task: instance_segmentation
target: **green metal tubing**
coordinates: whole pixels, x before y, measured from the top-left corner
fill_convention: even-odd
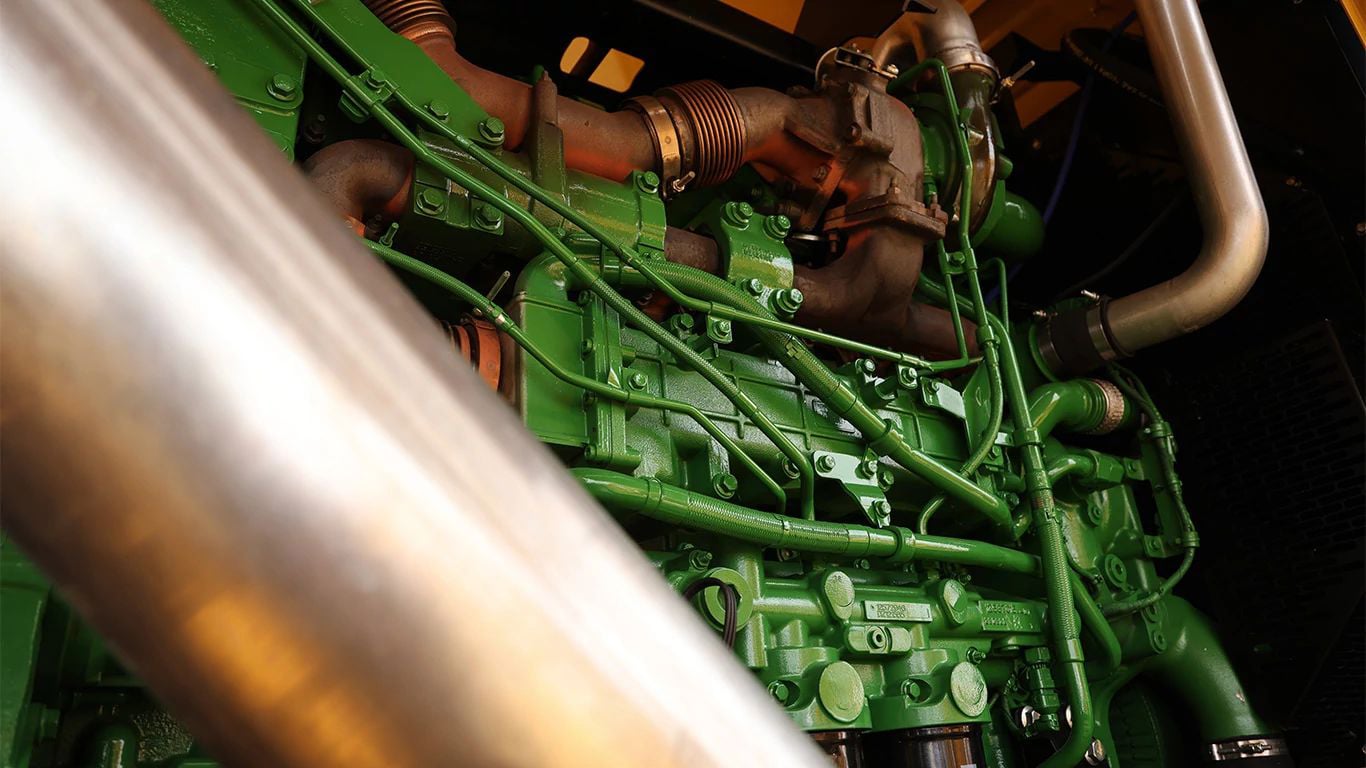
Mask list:
[[[657,324],[630,301],[608,285],[543,224],[529,212],[430,149],[391,112],[348,76],[345,70],[290,17],[269,0],[257,0],[257,4],[345,89],[365,105],[372,116],[420,160],[442,172],[452,181],[515,220],[540,241],[591,292],[688,367],[699,373],[729,400],[797,466],[801,480],[801,508],[804,517],[814,518],[814,471],[807,455],[795,446],[743,391],[699,354]],[[581,216],[499,161],[475,143],[406,101],[400,88],[394,95],[410,111],[496,173],[560,213],[568,210],[573,216],[565,216],[611,247],[616,243],[601,233]]]
[[[1218,638],[1206,617],[1181,598],[1172,597],[1165,601],[1164,633],[1168,639],[1168,650],[1150,659],[1144,668],[1144,673],[1185,700],[1189,706],[1203,741],[1208,743],[1271,733],[1270,729],[1254,712],[1248,702],[1248,698]]]
[[[1062,666],[1062,676],[1073,712],[1073,727],[1063,745],[1042,764],[1040,768],[1071,768],[1081,762],[1090,745],[1095,724],[1078,627],[1075,596],[1072,589],[1073,573],[1067,558],[1062,529],[1043,457],[1042,440],[1034,425],[1021,371],[1012,342],[997,319],[983,311],[989,326],[998,326],[1001,331],[1002,363],[1012,417],[1025,471],[1025,484],[1033,514],[1034,529],[1039,542],[1056,661]],[[984,307],[985,303],[978,297],[975,306]]]
[[[702,412],[690,404],[615,387],[565,369],[543,352],[507,314],[503,309],[463,282],[421,261],[376,242],[365,240],[365,244],[387,263],[450,291],[486,317],[553,375],[569,384],[609,399],[629,405],[681,413],[693,419],[751,472],[774,495],[779,511],[786,507],[786,495],[782,488],[736,443]]]
[[[1122,652],[1120,643],[1107,619],[1098,607],[1075,571],[1070,571],[1069,577],[1076,606],[1081,622],[1095,642],[1096,648],[1100,653],[1100,658],[1088,663],[1088,676],[1094,679],[1101,679],[1107,677],[1118,669],[1122,660]]]
[[[990,402],[989,406],[990,420],[983,432],[977,448],[960,469],[960,474],[969,480],[985,460],[994,446],[1002,424],[1004,408],[1004,395],[1002,379],[999,367],[988,367],[987,371],[990,394]],[[917,522],[917,531],[922,534],[926,534],[931,518],[947,497],[941,493],[932,498],[922,509]]]
[[[918,559],[980,567],[1028,575],[1039,574],[1039,560],[1027,553],[978,541],[934,536],[919,536],[905,527],[878,528],[807,520],[758,511],[667,485],[653,478],[635,477],[608,470],[579,468],[571,471],[590,493],[607,508],[633,512],[672,525],[708,532],[766,547],[789,549],[803,553],[834,555],[849,558],[879,558],[898,564]]]
[[[909,446],[898,432],[860,399],[852,389],[841,381],[803,344],[786,334],[756,327],[755,333],[761,344],[819,398],[826,402],[834,412],[848,420],[866,439],[873,450],[889,458],[945,493],[972,508],[1008,530],[1014,527],[1009,508],[1003,500],[924,453]],[[748,308],[753,313],[767,313],[766,309],[745,292],[714,275],[683,265],[665,262],[653,265],[663,276],[689,293],[707,298],[714,303]]]
[[[1032,415],[1032,427],[1043,440],[1060,427],[1074,433],[1083,433],[1095,429],[1103,423],[1107,412],[1107,404],[1104,390],[1095,382],[1085,378],[1040,385],[1031,393],[1029,410]],[[1124,419],[1120,426],[1133,423],[1133,407],[1126,407]]]

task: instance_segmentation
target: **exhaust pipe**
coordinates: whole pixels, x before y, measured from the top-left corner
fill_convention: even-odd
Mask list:
[[[609,755],[625,764],[679,766],[753,764],[820,766],[820,757],[603,513],[450,350],[429,318],[353,237],[152,8],[139,0],[74,3],[23,0],[6,4],[0,43],[6,54],[0,99],[12,108],[0,152],[0,205],[15,221],[0,247],[0,385],[4,399],[2,496],[5,529],[140,678],[219,759],[236,766],[589,766]],[[80,204],[70,200],[74,178],[80,178]]]
[[[1040,335],[1040,351],[1056,374],[1080,373],[1205,326],[1229,312],[1250,290],[1264,263],[1268,239],[1268,221],[1263,202],[1195,0],[1138,0],[1137,6],[1144,33],[1183,158],[1204,231],[1204,243],[1192,266],[1180,275],[1139,292],[1053,317]]]

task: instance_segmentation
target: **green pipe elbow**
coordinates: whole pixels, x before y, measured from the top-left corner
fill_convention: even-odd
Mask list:
[[[1032,427],[1043,439],[1057,429],[1075,433],[1104,434],[1132,424],[1136,416],[1136,409],[1118,389],[1106,382],[1088,379],[1075,379],[1067,381],[1045,384],[1035,389],[1031,395],[1029,409],[1032,419]]]
[[[1167,650],[1149,660],[1144,671],[1149,677],[1181,698],[1188,706],[1204,742],[1209,743],[1271,733],[1270,729],[1252,709],[1240,680],[1208,619],[1184,599],[1169,596],[1162,600],[1164,633],[1167,639]]]

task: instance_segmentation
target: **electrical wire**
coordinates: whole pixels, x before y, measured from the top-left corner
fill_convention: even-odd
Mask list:
[[[738,592],[734,586],[715,577],[705,577],[691,583],[682,593],[684,600],[690,601],[707,588],[715,587],[721,592],[723,599],[723,640],[728,649],[733,647],[737,630],[738,610]]]

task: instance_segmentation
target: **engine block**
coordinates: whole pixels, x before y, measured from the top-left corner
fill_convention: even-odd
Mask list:
[[[451,35],[441,3],[344,0],[156,0],[155,5],[378,258],[385,260],[444,328],[452,345],[641,547],[643,554],[800,728],[839,766],[1171,766],[1216,759],[1270,766],[1284,758],[1282,741],[1252,710],[1208,620],[1173,592],[1200,544],[1175,468],[1176,440],[1141,383],[1121,366],[1082,365],[1063,346],[1085,332],[1062,320],[1104,310],[1083,297],[1032,317],[1010,309],[1004,276],[1011,260],[1040,250],[1044,225],[1035,207],[1007,189],[1012,167],[992,110],[1000,79],[981,49],[935,48],[931,20],[917,62],[899,71],[875,51],[842,47],[820,61],[816,88],[784,93],[692,83],[665,89],[611,114],[559,97],[548,75],[501,87],[441,43]],[[102,647],[7,540],[0,548],[5,613],[0,760],[5,766],[215,766]],[[622,132],[628,122],[652,160],[642,167]],[[957,3],[943,2],[938,20],[949,24]],[[500,87],[519,95],[515,110],[500,100]]]

